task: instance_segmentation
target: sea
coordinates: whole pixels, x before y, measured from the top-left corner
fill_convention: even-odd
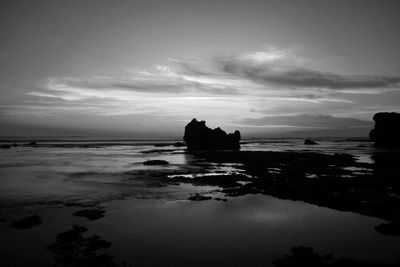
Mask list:
[[[30,138],[18,139],[2,138],[0,145],[16,143],[15,147],[0,150],[0,266],[64,266],[47,247],[57,241],[57,234],[67,231],[74,225],[84,226],[89,230],[84,234],[99,236],[111,244],[105,251],[114,261],[122,266],[273,266],[273,260],[288,253],[293,246],[309,246],[319,253],[371,262],[385,262],[394,263],[400,261],[400,237],[382,235],[373,229],[385,220],[321,207],[301,201],[294,201],[265,195],[253,194],[237,197],[228,197],[226,201],[189,201],[188,196],[198,193],[218,192],[218,187],[193,185],[182,183],[163,185],[157,182],[157,172],[172,176],[176,172],[192,175],[205,175],[242,173],[242,168],[234,164],[216,164],[202,173],[201,166],[183,147],[175,146],[176,140],[95,139],[75,137],[71,138]],[[353,154],[357,161],[373,165],[373,153],[385,153],[385,149],[376,149],[369,140],[364,138],[316,138],[317,145],[304,145],[304,139],[297,138],[242,140],[241,151],[317,152],[330,154],[344,153]],[[92,204],[105,210],[104,217],[94,220],[73,216],[74,212]],[[23,230],[10,227],[11,222],[34,214],[42,218],[42,223],[35,227]],[[164,160],[170,163],[164,166],[149,166],[142,163],[149,160]],[[33,140],[37,144],[29,145]]]

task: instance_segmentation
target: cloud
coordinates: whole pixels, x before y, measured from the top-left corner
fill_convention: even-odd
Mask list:
[[[345,118],[335,117],[328,115],[294,114],[292,115],[287,115],[265,116],[258,118],[248,118],[235,122],[239,125],[243,127],[260,127],[291,128],[295,129],[297,128],[320,129],[338,129],[361,128],[370,128],[372,124],[372,121],[368,121],[352,118]]]
[[[70,92],[77,88],[88,91],[92,91],[96,90],[100,92],[104,92],[108,90],[120,90],[147,93],[180,93],[185,90],[185,86],[189,86],[189,83],[180,82],[173,79],[148,77],[145,73],[145,78],[140,75],[132,77],[109,77],[97,76],[85,78],[53,78],[49,79],[45,86],[48,90],[57,91],[63,91]]]
[[[343,94],[353,94],[367,89],[369,94],[377,94],[382,93],[384,89],[391,88],[400,82],[400,78],[396,77],[376,76],[349,76],[311,70],[305,67],[306,60],[297,56],[292,50],[281,50],[270,47],[263,51],[257,51],[228,56],[217,57],[210,60],[190,59],[169,59],[170,65],[157,65],[151,70],[132,71],[118,75],[110,76],[75,77],[56,77],[50,78],[45,82],[43,91],[38,90],[28,93],[28,95],[51,99],[58,98],[68,101],[73,101],[91,98],[109,99],[122,101],[145,97],[153,97],[173,95],[192,96],[196,97],[207,95],[236,96],[244,98],[255,97],[260,97],[266,100],[307,102],[314,103],[328,102],[353,103],[354,101],[343,98]],[[325,91],[331,89],[342,93],[334,96],[332,91]],[[296,94],[292,90],[296,88]]]
[[[392,88],[400,85],[400,77],[396,77],[377,75],[345,75],[315,70],[305,67],[304,60],[292,54],[274,50],[269,50],[261,52],[245,53],[245,54],[221,57],[217,59],[221,71],[233,75],[258,83],[268,85],[277,85],[283,87],[294,89],[299,88],[315,88],[339,90],[346,89],[390,88]]]
[[[166,65],[156,65],[152,68],[144,69],[131,68],[122,72],[100,76],[64,77],[49,77],[25,95],[24,101],[17,104],[0,107],[0,113],[15,116],[36,116],[49,118],[61,115],[78,117],[82,114],[95,117],[110,116],[129,116],[138,117],[148,114],[156,119],[187,121],[195,117],[204,119],[213,126],[238,127],[249,129],[257,129],[258,133],[276,128],[310,130],[317,129],[361,127],[368,127],[369,123],[355,118],[368,119],[374,110],[380,110],[391,101],[395,101],[399,95],[395,88],[400,78],[375,75],[343,75],[313,70],[309,61],[297,55],[294,50],[270,48],[264,50],[220,56],[206,59],[193,58],[169,59]],[[317,115],[310,114],[328,114],[333,116]],[[372,105],[376,107],[373,111],[369,109]],[[342,118],[348,115],[353,118]]]

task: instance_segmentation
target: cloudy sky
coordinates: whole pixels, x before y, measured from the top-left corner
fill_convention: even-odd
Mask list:
[[[244,137],[318,135],[365,136],[373,125],[371,118],[376,111],[400,111],[400,1],[345,0],[341,1],[308,0],[278,1],[197,0],[89,1],[69,1],[1,0],[0,5],[0,135],[72,135],[145,138],[182,137],[184,125],[193,118],[205,120],[212,127],[220,126],[228,131],[239,129]]]

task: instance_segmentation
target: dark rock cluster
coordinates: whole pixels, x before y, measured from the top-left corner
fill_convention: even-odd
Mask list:
[[[89,230],[82,226],[74,225],[70,230],[61,233],[57,235],[57,239],[55,243],[51,244],[46,248],[55,256],[56,264],[53,266],[100,266],[105,267],[118,266],[111,256],[104,251],[111,247],[111,242],[107,241],[96,235],[88,236],[83,235]]]
[[[376,113],[373,118],[375,122],[375,127],[370,133],[370,139],[375,142],[375,144],[379,146],[390,147],[400,147],[400,113],[390,112],[392,113],[386,112]]]
[[[228,134],[220,128],[211,129],[207,127],[205,121],[198,121],[194,118],[190,123],[186,125],[185,129],[184,138],[183,138],[186,143],[189,150],[236,150],[240,149],[240,132],[236,130],[234,133]]]
[[[221,188],[217,191],[226,197],[236,197],[251,194],[263,194],[285,199],[298,200],[342,211],[350,211],[369,216],[376,217],[386,220],[386,224],[376,227],[376,231],[382,234],[400,236],[400,197],[400,168],[398,162],[400,151],[396,150],[389,152],[373,154],[373,163],[359,162],[355,156],[348,154],[327,154],[303,151],[296,152],[254,151],[215,151],[192,151],[191,155],[196,161],[203,163],[202,168],[208,168],[204,163],[209,163],[221,165],[228,164],[238,169],[237,173],[214,175],[203,175],[199,173],[193,177],[189,177],[182,175],[176,175],[166,182],[190,183],[197,186],[216,186]],[[193,197],[189,200],[198,200]]]

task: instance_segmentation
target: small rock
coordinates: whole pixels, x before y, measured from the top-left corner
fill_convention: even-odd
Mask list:
[[[191,196],[188,199],[192,201],[201,201],[208,200],[212,199],[212,197],[204,196],[200,194],[195,194]]]
[[[186,146],[185,143],[181,142],[177,142],[172,145],[175,147],[185,147]]]
[[[318,145],[318,143],[310,139],[306,139],[304,142],[304,145]]]
[[[154,147],[166,147],[171,145],[169,144],[167,144],[163,143],[161,144],[154,144]]]
[[[377,226],[374,229],[381,234],[385,235],[394,236],[400,236],[400,223],[398,222],[394,222],[390,223],[384,223]]]
[[[69,230],[65,232],[63,232],[57,235],[57,239],[60,241],[65,242],[76,242],[81,241],[82,237],[81,236],[82,233],[87,232],[87,228],[80,226],[74,225],[71,230]]]
[[[144,162],[143,161],[143,165],[167,165],[170,163],[164,160],[149,160]]]
[[[42,221],[40,217],[36,215],[32,215],[24,218],[18,221],[15,221],[10,224],[10,226],[15,228],[22,229],[28,229],[36,226],[42,224]]]
[[[31,142],[27,145],[34,146],[38,144],[34,141]]]
[[[104,217],[104,215],[105,211],[101,209],[86,209],[78,211],[72,214],[75,216],[80,217],[84,217],[92,221],[100,218]]]
[[[1,145],[1,148],[4,149],[10,149],[11,147],[11,145]]]

